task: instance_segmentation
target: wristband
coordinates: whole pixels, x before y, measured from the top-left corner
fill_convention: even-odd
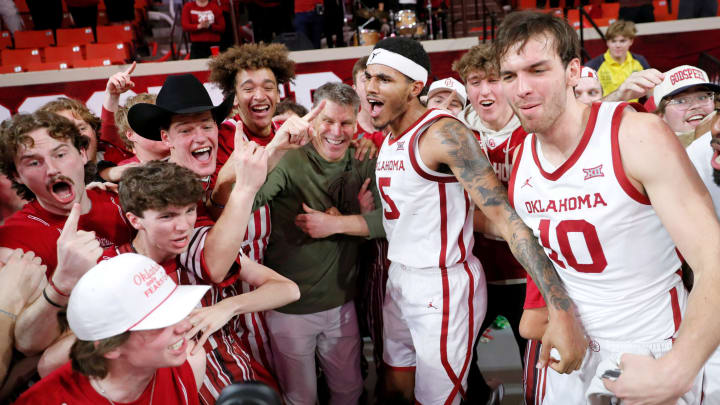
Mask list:
[[[44,288],[42,292],[45,299],[49,304],[55,307],[62,309],[66,308],[56,303],[50,299],[46,292],[46,288],[45,290]]]
[[[55,292],[64,297],[69,297],[69,294],[65,293],[62,292],[55,284],[52,277],[50,277],[49,281],[49,285],[52,287]]]
[[[7,316],[13,320],[11,321],[15,321],[17,317],[18,316],[14,314],[4,310],[0,309],[0,314],[3,314]]]

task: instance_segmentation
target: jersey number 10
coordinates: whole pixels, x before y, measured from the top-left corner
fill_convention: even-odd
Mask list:
[[[568,265],[576,271],[584,273],[600,273],[607,267],[607,261],[602,248],[595,226],[584,220],[563,220],[557,224],[555,231],[559,248]],[[592,261],[591,263],[578,263],[567,234],[572,232],[582,234]],[[556,251],[551,248],[549,240],[550,219],[542,219],[539,224],[540,242],[542,246],[550,250],[549,258],[562,268],[566,268],[566,264],[562,261]]]

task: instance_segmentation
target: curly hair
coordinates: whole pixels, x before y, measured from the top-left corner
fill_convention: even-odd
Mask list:
[[[245,44],[233,47],[209,60],[210,80],[218,85],[226,97],[235,91],[235,80],[238,72],[242,70],[254,70],[268,68],[273,72],[278,84],[284,84],[295,78],[295,62],[290,59],[288,49],[282,44]]]
[[[42,106],[39,110],[57,113],[68,110],[71,111],[74,116],[88,123],[96,134],[96,139],[100,140],[101,119],[96,116],[84,104],[77,100],[65,97],[61,97],[49,102]]]
[[[69,140],[78,151],[86,150],[89,144],[89,138],[81,134],[77,128],[69,119],[51,112],[39,110],[31,114],[18,114],[0,123],[0,171],[12,180],[12,186],[20,197],[29,201],[35,198],[34,194],[26,185],[18,183],[15,179],[18,174],[15,159],[19,151],[24,147],[30,148],[34,147],[34,140],[28,134],[37,129],[46,128],[50,137],[59,140]]]
[[[150,161],[140,166],[129,168],[124,172],[121,178],[118,192],[121,207],[126,212],[130,212],[137,216],[142,217],[145,211],[149,209],[160,210],[170,206],[184,206],[196,203],[201,200],[203,193],[203,187],[200,180],[195,173],[174,163],[159,161]]]
[[[128,149],[132,149],[133,143],[126,137],[126,133],[128,130],[132,130],[128,122],[127,115],[128,112],[131,107],[136,104],[141,103],[155,104],[157,96],[153,94],[145,93],[141,93],[126,100],[125,105],[118,108],[114,115],[115,124],[120,138]]]
[[[454,61],[452,65],[452,70],[458,73],[464,82],[466,82],[469,75],[474,72],[483,72],[487,75],[496,75],[499,73],[499,69],[496,64],[492,47],[488,44],[479,44],[471,48],[459,59]]]

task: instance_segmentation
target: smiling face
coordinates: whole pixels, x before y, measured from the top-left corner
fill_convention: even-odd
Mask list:
[[[271,70],[267,68],[263,68],[255,70],[240,70],[237,74],[235,80],[236,100],[243,123],[253,132],[257,134],[269,135],[273,116],[276,109],[276,105],[279,101],[279,94],[277,81],[275,76]]]
[[[370,106],[370,113],[374,127],[381,129],[387,127],[390,123],[395,121],[404,114],[413,98],[416,98],[418,94],[422,91],[423,86],[422,82],[414,82],[409,79],[405,75],[394,69],[384,65],[376,64],[372,64],[367,66],[365,73],[366,81],[366,98]]]
[[[452,92],[448,90],[441,90],[433,93],[428,99],[427,104],[428,108],[439,108],[445,102]],[[464,106],[462,101],[459,96],[456,95],[450,102],[447,109],[454,115],[458,116],[461,112]]]
[[[576,99],[581,102],[589,105],[596,101],[600,101],[602,98],[602,88],[599,81],[597,79],[589,77],[583,77],[578,80],[578,84],[574,87],[574,91]]]
[[[714,110],[714,103],[711,91],[701,86],[697,86],[682,92],[669,98],[670,102],[665,106],[664,113],[660,115],[673,131],[678,133],[692,131],[699,125],[704,118]]]
[[[621,35],[616,35],[611,39],[607,40],[606,43],[610,52],[611,57],[615,60],[619,62],[624,61],[631,46],[634,40]]]
[[[68,215],[74,203],[81,202],[85,195],[84,166],[87,161],[86,153],[75,148],[69,139],[56,139],[50,136],[46,128],[39,128],[27,134],[33,141],[32,148],[25,145],[19,148],[15,158],[15,163],[17,174],[15,181],[24,185],[31,190],[42,207],[52,213],[60,215]]]
[[[70,110],[57,111],[56,114],[60,115],[67,118],[74,123],[82,135],[87,136],[90,140],[87,151],[87,156],[90,161],[96,161],[97,155],[97,135],[91,125],[79,117]]]
[[[134,367],[141,369],[153,369],[167,367],[176,367],[182,365],[187,359],[187,349],[188,343],[184,336],[191,328],[190,322],[186,319],[165,328],[131,332],[130,336],[126,342],[115,350],[108,353],[104,356],[112,360],[119,359]]]
[[[482,121],[491,129],[499,130],[503,128],[514,114],[503,92],[500,80],[497,75],[489,75],[482,71],[474,71],[467,75],[466,90],[468,95],[468,99]]]
[[[138,232],[138,236],[146,254],[158,262],[162,262],[183,253],[187,250],[189,242],[197,217],[197,204],[193,203],[183,206],[170,205],[161,209],[148,209],[144,211],[142,217],[137,216],[129,211],[126,215],[130,223]]]
[[[312,143],[316,151],[326,160],[330,162],[334,162],[342,159],[349,146],[356,129],[356,113],[352,105],[343,105],[327,100],[324,108],[315,119],[313,122],[313,127],[315,134],[312,138]]]
[[[169,145],[161,141],[155,141],[141,136],[131,129],[126,131],[126,138],[133,143],[133,151],[138,157],[143,164],[147,160],[159,160],[167,157],[170,151]]]
[[[557,120],[567,108],[569,102],[576,102],[571,88],[577,84],[580,72],[580,64],[578,59],[572,59],[565,68],[553,45],[552,39],[545,35],[537,35],[530,38],[523,47],[518,43],[509,48],[500,60],[502,85],[503,91],[513,110],[520,120],[524,129],[528,132],[545,133],[552,129]]]
[[[218,139],[218,128],[209,110],[201,113],[191,114],[179,114],[172,117],[168,130],[161,130],[162,141],[170,148],[170,160],[175,163],[192,171],[200,177],[210,176],[214,173],[216,166]]]

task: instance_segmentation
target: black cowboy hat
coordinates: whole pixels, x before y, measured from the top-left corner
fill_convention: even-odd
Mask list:
[[[161,140],[160,129],[169,125],[172,116],[178,114],[189,114],[210,111],[215,121],[219,125],[225,120],[232,108],[235,95],[229,95],[219,106],[214,106],[208,92],[199,80],[191,74],[182,74],[167,77],[157,97],[155,104],[139,103],[131,107],[128,112],[128,122],[130,126],[136,133],[145,138],[157,141]]]

